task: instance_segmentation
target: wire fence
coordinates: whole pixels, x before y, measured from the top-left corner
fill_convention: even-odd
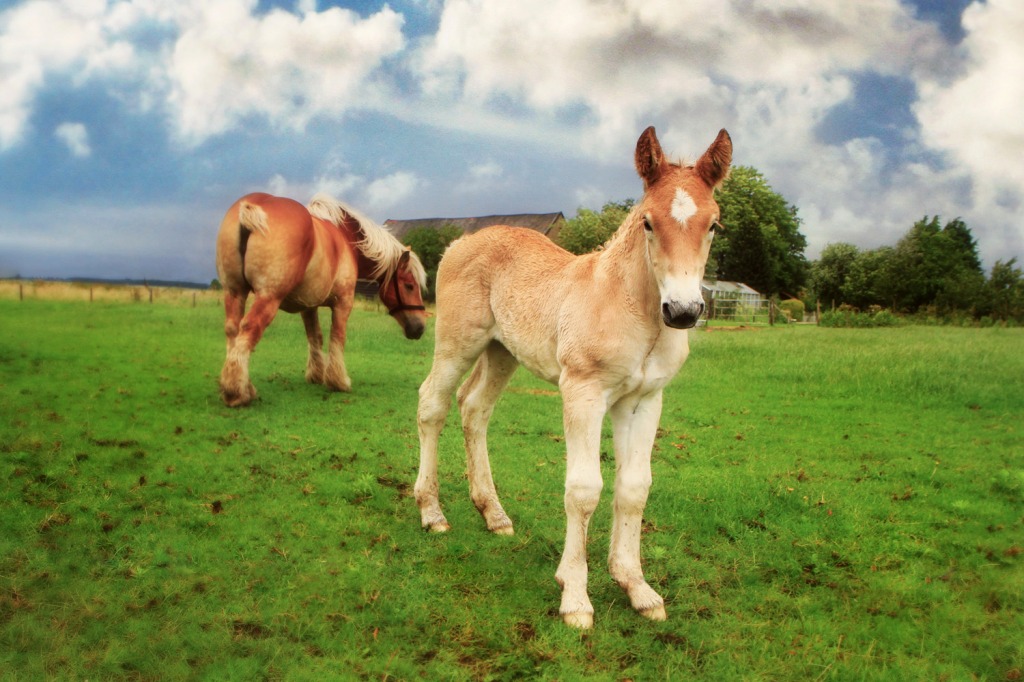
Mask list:
[[[726,321],[747,324],[774,324],[778,311],[771,300],[759,298],[726,298],[716,297],[708,300],[707,309],[707,320]]]

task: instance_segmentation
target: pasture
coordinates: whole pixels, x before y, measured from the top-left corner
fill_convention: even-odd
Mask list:
[[[594,630],[582,633],[562,625],[554,576],[565,534],[563,504],[564,449],[559,395],[520,369],[496,409],[489,440],[495,479],[517,533],[509,538],[488,533],[468,497],[461,434],[454,409],[441,439],[440,490],[452,531],[441,535],[423,533],[412,493],[418,462],[416,390],[430,368],[433,327],[416,343],[371,305],[352,313],[346,358],[354,392],[333,394],[303,381],[306,342],[299,317],[280,314],[253,356],[251,368],[261,399],[250,408],[231,410],[220,403],[216,381],[224,356],[222,308],[217,303],[0,300],[0,677],[7,679],[246,680],[403,679],[1017,680],[1024,674],[1024,330],[916,327],[852,330],[807,327],[691,332],[692,357],[669,387],[653,459],[654,483],[645,515],[644,564],[648,580],[666,597],[667,623],[641,619],[606,572],[613,470],[610,439],[603,442],[604,496],[590,527],[590,592],[596,612]]]

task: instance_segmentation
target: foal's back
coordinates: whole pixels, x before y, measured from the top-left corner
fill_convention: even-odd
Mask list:
[[[595,287],[602,285],[593,278],[597,254],[574,256],[540,233],[520,227],[493,226],[456,240],[446,251],[439,267],[437,279],[437,313],[438,343],[460,344],[459,353],[475,356],[485,342],[497,341],[531,372],[552,383],[557,383],[561,372],[560,345],[563,351],[567,334],[592,331],[586,323],[587,310],[599,303]]]

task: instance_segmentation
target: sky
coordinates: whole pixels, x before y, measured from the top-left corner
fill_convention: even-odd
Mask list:
[[[734,139],[734,164],[753,166],[798,212],[811,260],[829,243],[848,242],[865,249],[894,244],[921,217],[962,218],[974,233],[985,268],[1014,257],[1024,261],[1024,7],[1020,0],[546,0],[401,0],[357,2],[315,0],[0,0],[0,276],[170,279],[204,283],[215,278],[214,241],[223,214],[236,199],[250,191],[267,191],[305,201],[323,190],[378,220],[562,211],[568,217],[643,193],[632,163],[636,139],[653,124],[667,154],[693,161],[725,127]]]

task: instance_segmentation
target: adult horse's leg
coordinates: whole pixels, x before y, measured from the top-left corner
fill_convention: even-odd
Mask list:
[[[577,383],[563,375],[560,385],[563,398],[563,411],[567,458],[564,504],[566,513],[566,540],[562,557],[555,578],[563,589],[560,610],[566,625],[582,628],[592,628],[594,610],[587,594],[587,578],[588,574],[586,544],[589,521],[597,506],[603,484],[600,469],[600,439],[602,422],[605,410],[605,397],[599,386],[591,382]]]
[[[244,317],[233,345],[228,351],[227,359],[221,374],[220,384],[223,401],[230,407],[245,406],[257,397],[257,393],[250,380],[248,367],[250,354],[261,338],[267,326],[273,321],[281,302],[274,298],[257,295],[250,310]]]
[[[329,343],[327,367],[324,373],[324,384],[331,390],[347,392],[351,390],[351,381],[344,362],[344,350],[347,324],[354,302],[354,294],[340,296],[332,309],[332,323]]]
[[[642,519],[652,479],[650,461],[652,449],[661,413],[662,401],[661,390],[638,400],[622,399],[611,410],[616,460],[616,475],[614,495],[613,525],[609,556],[609,569],[614,579],[627,593],[634,609],[644,616],[653,620],[665,620],[666,616],[663,599],[646,583],[641,566],[640,549]]]
[[[487,447],[487,427],[496,402],[509,379],[518,366],[518,362],[506,348],[496,341],[492,341],[478,360],[471,375],[458,391],[457,397],[462,419],[466,450],[471,499],[487,523],[488,529],[498,534],[513,534],[513,524],[500,504],[491,473]]]
[[[226,347],[227,351],[231,351],[239,332],[242,319],[244,315],[245,303],[248,292],[235,290],[225,290],[224,302],[225,314],[225,324],[224,328],[226,340]]]
[[[301,316],[303,321],[308,342],[308,358],[305,373],[305,380],[310,383],[324,383],[326,364],[323,351],[323,337],[320,326],[317,307],[302,311]]]
[[[236,344],[245,310],[245,302],[249,292],[242,290],[226,289],[224,294],[226,353],[225,361],[219,381],[222,398],[229,406],[237,406],[240,393],[240,369],[237,358],[233,358],[232,352]],[[246,386],[246,392],[252,389]]]

